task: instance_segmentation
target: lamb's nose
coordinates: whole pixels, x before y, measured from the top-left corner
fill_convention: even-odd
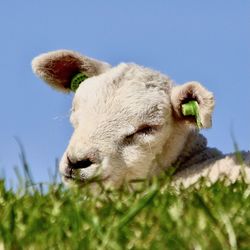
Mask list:
[[[93,164],[95,163],[88,158],[83,159],[79,161],[73,162],[75,161],[71,161],[69,157],[67,157],[68,161],[68,164],[70,168],[75,169],[87,168],[91,166]]]

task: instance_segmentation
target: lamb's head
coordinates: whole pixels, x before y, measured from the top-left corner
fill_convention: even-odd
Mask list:
[[[195,116],[184,116],[182,112],[182,104],[195,99],[199,105],[198,109],[203,127],[209,127],[211,123],[211,114],[214,106],[213,95],[196,82],[190,82],[180,86],[174,86],[168,77],[155,71],[133,64],[121,64],[113,68],[108,64],[86,57],[71,51],[61,50],[40,55],[34,59],[32,64],[34,72],[52,86],[59,90],[66,92],[70,91],[70,82],[75,75],[81,71],[87,78],[79,86],[75,93],[70,119],[74,128],[74,132],[60,163],[60,171],[65,182],[84,182],[97,177],[105,183],[110,183],[116,186],[120,185],[123,181],[146,178],[164,170],[175,162],[183,148],[187,137],[196,127]]]

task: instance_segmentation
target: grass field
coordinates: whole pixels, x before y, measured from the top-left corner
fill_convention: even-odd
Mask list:
[[[31,186],[28,180],[21,185],[18,190],[6,190],[4,180],[0,181],[0,240],[6,249],[250,249],[250,186],[241,181],[226,187],[221,181],[209,187],[203,186],[197,190],[193,187],[178,192],[171,187],[167,175],[157,179],[140,184],[138,190],[132,192],[125,188],[111,192],[106,189],[98,195],[91,194],[88,187],[77,189],[67,190],[62,185],[54,184],[46,186],[37,185]]]

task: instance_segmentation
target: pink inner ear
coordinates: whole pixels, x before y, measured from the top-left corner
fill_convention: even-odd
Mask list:
[[[89,77],[103,73],[109,69],[110,65],[106,63],[84,56],[76,52],[69,50],[58,50],[42,54],[34,58],[32,62],[32,66],[34,73],[50,85],[60,91],[66,92],[70,92],[70,86],[72,78],[79,73],[84,73],[88,77]]]
[[[70,83],[73,76],[80,72],[80,69],[83,63],[79,61],[75,58],[69,55],[67,55],[60,58],[52,60],[54,61],[49,61],[44,67],[44,72],[48,77],[50,79],[50,83],[51,83],[57,87],[67,89],[71,88],[70,87]]]

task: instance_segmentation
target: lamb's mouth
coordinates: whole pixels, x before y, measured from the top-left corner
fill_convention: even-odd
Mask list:
[[[70,182],[80,183],[84,183],[88,180],[84,179],[70,175],[65,174],[63,175],[62,176],[63,181]]]
[[[82,179],[78,177],[78,178],[71,175],[62,175],[62,177],[63,181],[68,182],[73,182],[77,184],[83,184],[97,182],[104,182],[108,180],[110,176],[107,176],[103,178],[97,176],[89,179]]]

